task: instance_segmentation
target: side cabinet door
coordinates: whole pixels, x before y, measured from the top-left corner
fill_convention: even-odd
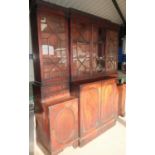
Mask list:
[[[101,91],[101,82],[97,83],[95,83],[87,85],[82,86],[80,90],[80,136],[83,136],[87,134],[99,126],[100,109]]]
[[[65,146],[71,143],[78,138],[78,104],[77,99],[72,99],[74,100],[71,100],[49,107],[49,112],[50,130],[51,147],[51,151],[56,153],[57,152],[61,151]]]
[[[102,94],[101,109],[101,122],[104,123],[108,122],[109,121],[114,118],[115,114],[116,114],[115,103],[115,87],[116,89],[115,84],[116,86],[115,81],[103,81],[102,84]]]
[[[126,90],[126,84],[122,84],[124,85],[118,85],[119,96],[118,103],[118,108],[119,106],[118,111],[118,112],[120,116],[124,116],[125,114],[125,104]]]
[[[116,118],[118,115],[118,108],[119,96],[119,92],[118,88],[117,83],[115,83],[114,90],[115,90],[114,95],[114,111]]]

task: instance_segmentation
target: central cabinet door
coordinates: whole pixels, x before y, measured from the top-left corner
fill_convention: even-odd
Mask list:
[[[101,122],[104,123],[108,122],[109,121],[114,118],[116,112],[115,107],[115,88],[116,88],[115,86],[116,84],[114,80],[111,80],[107,81],[102,81],[102,95],[101,110]]]
[[[98,82],[94,83],[88,84],[81,86],[80,91],[80,117],[81,115],[80,124],[80,136],[83,136],[87,134],[99,126],[100,112],[101,93],[101,82]]]
[[[92,44],[91,46],[92,32],[92,26],[91,21],[87,18],[86,18],[79,16],[75,16],[71,17],[71,65],[71,75],[72,81],[76,81],[85,79],[89,79],[91,75],[91,50]]]

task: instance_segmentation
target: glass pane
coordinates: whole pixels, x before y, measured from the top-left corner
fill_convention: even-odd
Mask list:
[[[106,54],[107,52],[106,63],[107,65],[106,70],[109,71],[115,71],[117,68],[117,54],[118,42],[117,33],[114,31],[108,31],[107,34],[107,49]]]
[[[72,28],[72,32],[73,40],[76,42],[90,42],[91,40],[91,25],[88,24],[83,22],[76,22],[72,24],[73,30]]]
[[[117,33],[113,31],[108,31],[107,34],[107,56],[112,57],[116,57],[117,51]]]
[[[93,44],[92,63],[93,72],[96,72],[94,73],[92,74],[95,75],[95,73],[101,73],[105,71],[105,32],[104,28],[100,27],[94,26],[93,31]]]

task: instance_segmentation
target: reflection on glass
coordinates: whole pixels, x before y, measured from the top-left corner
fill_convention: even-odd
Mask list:
[[[97,59],[96,57],[97,66],[96,70],[98,71],[96,72],[101,72],[105,71],[105,61],[104,57],[98,57]]]
[[[54,55],[54,47],[53,46],[45,45],[43,43],[42,48],[43,55]]]
[[[41,20],[41,31],[43,31],[47,28],[46,17],[42,17]]]
[[[49,53],[48,49],[48,45],[42,45],[43,56],[44,55],[48,55],[48,51]]]
[[[54,55],[54,47],[52,46],[48,46],[49,50],[49,55]]]

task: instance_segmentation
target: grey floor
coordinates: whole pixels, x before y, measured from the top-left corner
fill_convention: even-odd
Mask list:
[[[30,106],[29,119],[29,153],[30,155],[34,155],[34,143],[35,139],[34,141],[35,137],[34,122],[35,122],[34,117],[33,106]]]
[[[64,151],[59,154],[62,155],[125,155],[125,135],[126,131],[125,118],[123,118],[119,117],[117,122],[115,126],[110,129],[83,147],[74,149],[73,147],[69,147],[64,150]],[[30,140],[30,155],[44,155],[42,151],[40,149],[36,144],[35,139],[35,126],[33,125],[34,123],[34,116],[33,112],[30,112],[29,119],[30,117],[30,128],[29,126],[30,132],[29,136]]]

